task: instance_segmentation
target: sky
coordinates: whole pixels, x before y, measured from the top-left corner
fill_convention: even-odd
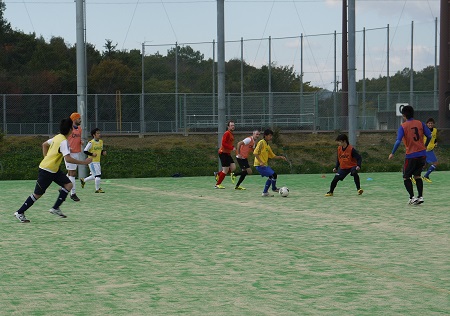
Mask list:
[[[302,72],[304,80],[314,85],[332,90],[341,75],[342,19],[342,0],[275,0],[271,1],[257,0],[226,0],[224,4],[225,28],[225,59],[241,59],[241,38],[243,55],[245,62],[256,67],[268,64],[269,59],[278,66],[291,66],[298,75]],[[101,53],[105,50],[104,45],[108,39],[120,50],[142,49],[144,43],[146,55],[158,53],[165,55],[175,44],[188,45],[204,54],[206,59],[212,58],[214,51],[217,59],[217,47],[213,49],[213,41],[217,42],[217,2],[208,0],[86,0],[86,42],[93,44]],[[356,30],[356,79],[367,78],[376,78],[387,75],[387,44],[389,43],[389,74],[411,67],[417,71],[435,64],[435,19],[438,18],[438,37],[439,31],[440,0],[356,0],[355,16]],[[1,0],[7,5],[3,16],[11,25],[13,29],[43,37],[47,42],[53,37],[63,37],[68,46],[76,44],[76,13],[75,0]],[[300,38],[303,34],[303,47]],[[335,53],[337,71],[335,71]],[[389,24],[389,41],[387,28]]]

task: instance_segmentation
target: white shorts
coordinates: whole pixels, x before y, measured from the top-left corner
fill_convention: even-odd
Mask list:
[[[101,174],[101,167],[100,162],[93,162],[89,164],[89,168],[92,175],[96,176],[100,176]]]
[[[81,152],[77,152],[79,153],[70,153],[70,156],[75,159],[80,160],[84,160],[84,154]],[[65,165],[67,170],[77,170],[77,166],[79,165],[75,164],[69,163],[65,161]]]

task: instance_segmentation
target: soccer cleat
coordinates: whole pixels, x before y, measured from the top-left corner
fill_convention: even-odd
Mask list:
[[[272,191],[278,193],[279,192],[279,188],[274,188],[276,189],[272,189]]]
[[[106,192],[101,189],[103,188],[99,188],[99,189],[94,192],[97,193],[104,193]]]
[[[423,197],[418,197],[417,199],[416,197],[415,205],[418,205],[424,203],[424,201]]]
[[[275,195],[273,195],[268,192],[263,192],[262,195],[262,197],[272,197]]]
[[[325,195],[326,197],[331,196],[333,196],[333,192],[327,192]]]
[[[236,177],[234,173],[232,171],[231,176],[231,181],[234,185],[236,178]]]
[[[84,178],[80,178],[81,188],[84,188],[85,184]]]
[[[246,190],[246,188],[239,186],[234,188],[236,189],[234,190]]]
[[[430,183],[432,183],[432,180],[430,178],[423,176],[422,179],[427,182]]]
[[[362,195],[364,191],[363,189],[358,189],[358,192],[357,190],[358,195]]]
[[[66,218],[67,216],[63,214],[61,210],[58,207],[57,209],[51,208],[49,211],[51,214],[56,215],[62,218]]]
[[[416,181],[413,175],[411,178],[412,183],[415,184],[416,184]]]
[[[14,215],[19,221],[23,223],[27,223],[31,221],[27,219],[23,213],[21,213],[15,212]]]
[[[225,189],[225,187],[223,185],[219,184],[217,186],[216,184],[214,188],[217,189]]]
[[[218,172],[214,172],[214,176],[216,181],[217,182],[219,178]]]
[[[73,201],[77,202],[80,201],[80,200],[76,194],[72,194],[70,197]]]
[[[408,204],[411,205],[415,205],[419,204],[416,202],[418,202],[418,198],[414,197],[413,197],[409,199]]]

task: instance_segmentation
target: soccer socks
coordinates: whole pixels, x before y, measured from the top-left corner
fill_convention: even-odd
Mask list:
[[[236,187],[239,187],[240,185],[244,180],[247,174],[247,171],[245,170],[240,173],[240,177],[236,185]],[[235,175],[237,175],[236,173]]]
[[[411,178],[409,178],[404,180],[404,185],[406,189],[410,196],[410,199],[413,198],[414,194],[413,187],[412,183]],[[423,188],[423,183],[421,178],[420,181],[422,184],[422,190]],[[417,180],[419,179],[414,179],[416,180],[416,184],[418,183]]]
[[[335,176],[332,181],[330,185],[330,189],[329,192],[332,193],[334,192],[334,190],[336,187],[339,180],[340,179],[336,176]]]
[[[59,194],[58,198],[55,203],[53,207],[53,209],[59,209],[59,208],[61,205],[66,199],[69,192],[63,187],[59,192]]]
[[[418,197],[422,197],[423,195],[423,182],[422,178],[415,179],[416,181],[416,185],[418,192]]]
[[[272,190],[276,190],[277,189],[276,185],[277,179],[276,178],[272,178],[271,180]]]
[[[217,185],[221,184],[223,181],[226,175],[223,171],[220,171],[218,174],[218,180],[216,184]]]
[[[85,178],[84,180],[85,182],[90,181],[95,179],[95,176],[91,174],[90,176]]]
[[[20,214],[24,214],[24,212],[30,208],[34,203],[34,202],[38,200],[35,198],[33,194],[31,194],[26,200],[19,210],[17,212]]]
[[[434,171],[435,171],[436,167],[435,165],[431,165],[424,176],[424,177],[429,178],[430,173]]]
[[[356,172],[353,177],[354,179],[355,184],[358,191],[360,188],[360,178],[358,174]]]
[[[100,177],[95,177],[95,189],[98,190],[100,189],[100,185],[101,179]]]
[[[269,178],[266,182],[263,193],[267,193],[272,183],[272,180]]]
[[[73,186],[71,192],[71,194],[75,194],[76,193],[76,189],[75,184],[76,186],[76,180],[74,176],[68,176],[69,180],[72,182]]]

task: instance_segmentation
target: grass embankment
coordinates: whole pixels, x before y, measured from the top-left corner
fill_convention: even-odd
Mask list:
[[[103,139],[108,155],[102,159],[102,173],[104,178],[129,178],[169,176],[180,174],[184,176],[192,176],[211,175],[217,168],[217,135],[196,135],[187,136],[177,135],[159,135],[140,138],[136,136],[122,137],[104,136]],[[336,133],[286,133],[280,132],[275,133],[272,148],[276,154],[284,154],[289,158],[291,165],[283,161],[275,160],[270,163],[279,174],[288,173],[329,173],[334,166],[336,155]],[[0,169],[0,179],[35,179],[37,175],[37,167],[42,157],[41,145],[47,138],[42,136],[30,137],[19,137],[13,136],[0,138],[0,162],[3,167],[3,173]],[[358,136],[356,147],[363,158],[363,165],[362,172],[399,172],[403,163],[404,147],[400,147],[392,161],[387,159],[395,140],[395,132],[381,132],[362,133]],[[449,147],[438,147],[436,152],[440,162],[439,170],[449,170],[450,151]],[[246,137],[249,133],[236,133],[236,143]]]

